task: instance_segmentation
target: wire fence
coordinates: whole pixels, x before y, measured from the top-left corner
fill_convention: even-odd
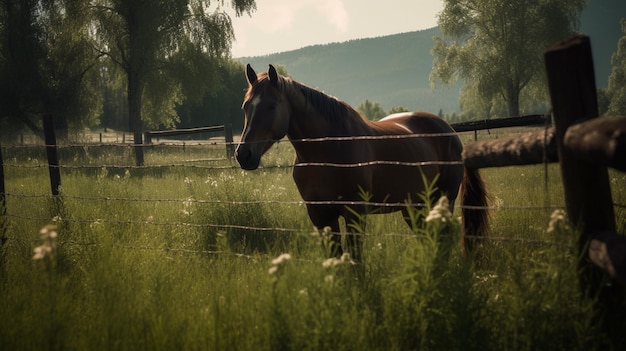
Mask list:
[[[396,203],[361,201],[248,200],[221,200],[185,198],[143,198],[62,194],[63,199],[90,202],[102,201],[106,202],[173,203],[191,203],[207,205],[224,205],[241,206],[260,205],[305,206],[328,205],[385,207],[397,209],[409,206],[406,202]],[[54,167],[67,170],[119,169],[138,170],[186,168],[196,170],[216,170],[239,169],[238,165],[226,157],[209,157],[188,159],[169,163],[144,165],[140,166],[127,164],[74,164],[82,161],[72,160]],[[312,231],[300,228],[262,227],[231,224],[192,223],[183,221],[125,220],[94,218],[67,218],[62,220],[83,224],[104,223],[115,225],[167,226],[176,227],[205,228],[221,231],[234,229],[275,234],[306,234]],[[261,166],[261,170],[286,169],[301,167],[327,167],[350,168],[384,165],[411,167],[434,165],[448,166],[463,165],[463,161],[430,161],[418,162],[384,161],[377,160],[365,162],[345,163],[318,162],[279,164]],[[166,142],[140,146],[126,143],[78,143],[55,146],[61,150],[70,149],[85,150],[107,148],[131,149],[137,147],[149,148],[154,150],[175,149],[190,147],[206,148],[211,145],[227,146],[232,144],[222,141],[217,140],[209,142],[185,142],[181,144],[172,144]],[[399,136],[328,137],[291,140],[291,143],[312,143],[334,141],[346,142],[358,140],[374,140],[452,136],[457,133],[445,133],[443,134],[418,134]],[[115,248],[134,250],[155,250],[171,252],[213,255],[226,253],[219,250],[195,250],[165,246],[154,247],[117,244],[105,244]],[[494,205],[486,207],[455,205],[456,209],[487,209],[491,211],[553,211],[563,206],[532,206],[516,205],[510,206]],[[482,240],[532,243],[546,245],[563,245],[563,242],[493,235],[474,238]],[[10,157],[8,163],[5,158],[3,167],[28,170],[51,167],[45,163],[24,164],[23,160]],[[30,194],[10,191],[4,195],[9,202],[25,199],[55,199],[56,196],[45,194]],[[50,222],[50,218],[13,213],[8,206],[4,216],[9,219],[42,223]],[[40,149],[43,153],[48,145],[12,145],[2,147],[6,150]],[[420,237],[414,233],[396,233],[374,234],[365,232],[357,235],[369,236]],[[96,242],[67,241],[63,244],[81,246],[104,245]],[[29,240],[13,235],[6,235],[4,239],[25,242]],[[229,252],[240,257],[252,257],[244,254]],[[626,205],[615,203],[615,207],[624,209]],[[271,141],[277,143],[283,143],[288,140]],[[423,204],[410,204],[410,206],[423,206]]]

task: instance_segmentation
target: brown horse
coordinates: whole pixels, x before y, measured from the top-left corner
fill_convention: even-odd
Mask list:
[[[420,112],[395,114],[376,122],[369,121],[345,103],[286,77],[280,76],[271,64],[268,73],[258,74],[247,64],[248,90],[244,99],[245,124],[241,139],[236,151],[236,158],[242,168],[248,170],[257,169],[262,155],[277,141],[287,136],[295,149],[296,157],[293,178],[302,197],[305,201],[310,219],[317,228],[331,227],[336,255],[342,255],[339,216],[344,217],[346,224],[356,221],[359,214],[365,214],[374,210],[379,212],[403,211],[405,218],[409,223],[409,206],[419,207],[414,198],[426,188],[424,182],[436,182],[437,198],[446,194],[452,207],[461,186],[465,246],[470,245],[467,235],[483,235],[487,226],[486,195],[479,171],[463,167],[461,155],[463,145],[455,132],[444,120],[430,113]],[[347,247],[354,256],[360,255],[360,245],[357,235],[348,235]],[[367,202],[363,201],[363,193],[370,196]]]

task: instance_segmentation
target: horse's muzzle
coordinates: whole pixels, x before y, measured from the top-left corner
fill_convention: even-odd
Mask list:
[[[256,156],[252,149],[241,144],[237,148],[235,152],[235,157],[241,168],[245,170],[255,170],[258,168],[260,161],[260,157]]]

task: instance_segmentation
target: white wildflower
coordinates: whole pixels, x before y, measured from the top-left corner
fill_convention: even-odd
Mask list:
[[[329,268],[342,264],[342,262],[340,259],[334,258],[328,258],[322,264],[324,268]]]
[[[565,211],[561,209],[557,209],[551,214],[549,224],[547,231],[548,234],[557,230],[563,230],[568,228],[566,215]]]
[[[46,225],[39,232],[41,240],[43,241],[42,245],[38,246],[33,249],[34,254],[32,258],[34,260],[42,260],[48,257],[52,257],[56,248],[57,244],[58,233],[55,225]]]
[[[345,253],[339,258],[329,258],[325,260],[322,264],[324,268],[329,268],[337,266],[344,264],[348,264],[352,265],[357,264],[351,259],[351,255],[349,253]]]
[[[429,213],[425,220],[426,222],[437,221],[446,222],[450,220],[452,216],[450,209],[449,202],[446,196],[442,196],[434,207]]]
[[[286,262],[291,259],[291,255],[287,253],[284,253],[272,260],[272,264],[276,266],[280,265]]]
[[[284,266],[285,266],[287,261],[291,260],[291,255],[287,253],[283,253],[276,258],[271,261],[272,265],[269,269],[268,274],[273,277],[272,278],[273,282],[276,283]]]

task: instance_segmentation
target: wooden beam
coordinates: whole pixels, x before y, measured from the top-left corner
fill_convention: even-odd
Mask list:
[[[564,138],[564,143],[568,149],[587,162],[598,162],[622,171],[626,171],[626,118],[622,117],[605,117],[593,119],[589,121],[571,126],[567,131]]]
[[[546,162],[558,162],[558,158],[554,141],[554,128],[549,128],[512,137],[484,141],[470,142],[464,146],[463,155],[463,159],[467,168],[477,168],[500,167],[516,165],[525,165],[538,164]]]

